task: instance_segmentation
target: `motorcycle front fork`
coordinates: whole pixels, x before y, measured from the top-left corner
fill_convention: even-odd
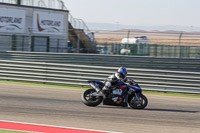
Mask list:
[[[138,101],[140,97],[140,93],[136,93],[135,91],[135,95],[137,99]]]

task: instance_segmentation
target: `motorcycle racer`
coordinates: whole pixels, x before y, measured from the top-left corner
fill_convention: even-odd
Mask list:
[[[105,95],[106,93],[106,92],[110,90],[111,86],[116,85],[118,81],[126,82],[130,82],[135,83],[132,79],[127,79],[126,77],[127,73],[127,69],[123,67],[120,67],[117,72],[108,77],[105,82],[105,85],[102,90],[104,91],[102,91]]]
[[[129,105],[131,108],[136,109],[143,109],[147,106],[148,102],[147,98],[142,94],[142,90],[140,86],[134,80],[126,78],[127,72],[126,68],[122,67],[120,67],[117,72],[108,77],[104,82],[103,82],[96,80],[89,80],[88,82],[92,88],[85,91],[84,92],[82,95],[82,100],[85,105],[90,106],[96,106],[102,103],[103,101],[103,105],[110,105],[127,107]]]

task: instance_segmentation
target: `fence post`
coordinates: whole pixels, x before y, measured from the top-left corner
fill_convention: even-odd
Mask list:
[[[77,53],[81,52],[80,51],[80,34],[78,32],[77,39]]]
[[[17,5],[21,5],[21,0],[17,0]]]

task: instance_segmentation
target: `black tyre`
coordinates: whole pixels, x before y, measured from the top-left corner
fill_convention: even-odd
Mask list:
[[[147,105],[148,104],[148,100],[147,100],[146,96],[145,96],[142,94],[141,93],[139,100],[137,99],[135,95],[131,95],[129,98],[129,106],[134,109],[144,109]]]
[[[81,98],[83,103],[88,106],[96,106],[100,104],[103,100],[103,97],[101,96],[91,96],[92,92],[93,93],[97,91],[94,89],[89,89],[87,90],[83,93]]]

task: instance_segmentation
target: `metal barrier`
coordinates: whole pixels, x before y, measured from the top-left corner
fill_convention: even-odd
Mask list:
[[[29,81],[39,82],[46,83],[55,83],[77,85],[88,85],[87,82],[89,80],[104,80],[110,75],[116,72],[120,64],[128,68],[128,78],[132,78],[138,82],[144,90],[168,91],[173,92],[191,93],[195,93],[200,94],[200,72],[199,67],[200,59],[187,59],[161,58],[125,56],[113,56],[81,54],[38,53],[24,52],[0,52],[0,79],[8,80]],[[156,66],[159,62],[160,66],[153,70],[153,66]],[[137,68],[138,64],[144,67],[138,67]],[[133,65],[128,66],[129,63]],[[137,64],[135,68],[135,63]]]
[[[154,57],[134,56],[111,55],[88,54],[67,53],[58,53],[28,52],[23,52],[12,51],[8,52],[0,52],[0,59],[11,60],[39,62],[57,63],[66,64],[64,63],[71,64],[85,65],[102,66],[118,67],[122,66],[132,68],[138,68],[157,69],[171,70],[184,71],[195,71],[200,72],[200,58],[172,58]]]

